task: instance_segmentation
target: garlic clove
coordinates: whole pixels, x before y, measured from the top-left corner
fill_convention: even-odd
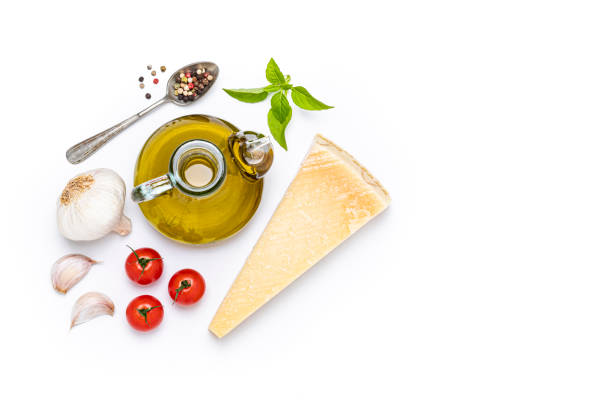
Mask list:
[[[106,315],[113,316],[114,312],[114,304],[110,298],[103,294],[98,292],[88,292],[81,296],[74,305],[72,311],[70,329],[77,325],[84,323],[99,316]]]
[[[132,224],[130,219],[124,215],[123,214],[119,222],[112,230],[121,236],[123,236],[127,235],[131,232],[132,226]]]
[[[89,271],[93,265],[98,263],[100,263],[84,255],[78,254],[70,254],[62,257],[53,264],[51,271],[51,279],[53,287],[56,291],[64,294],[81,280]]]

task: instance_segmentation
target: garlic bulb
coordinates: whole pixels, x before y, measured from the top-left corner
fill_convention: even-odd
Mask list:
[[[103,294],[98,292],[88,292],[80,297],[76,302],[72,309],[71,324],[70,328],[88,321],[99,316],[106,315],[113,316],[114,312],[114,304],[110,298]]]
[[[101,238],[113,231],[121,235],[128,235],[131,231],[131,221],[123,213],[126,190],[125,184],[117,173],[109,169],[95,169],[78,175],[69,181],[58,200],[57,213],[57,221],[59,230],[66,238],[77,241],[87,241]]]
[[[62,257],[55,262],[51,270],[51,277],[53,288],[59,292],[64,294],[75,285],[88,273],[92,266],[98,262],[84,255],[78,254],[70,254]]]

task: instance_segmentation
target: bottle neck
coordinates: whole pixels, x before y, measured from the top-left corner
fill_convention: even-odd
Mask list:
[[[169,173],[173,183],[179,190],[188,195],[196,197],[201,197],[209,195],[220,188],[224,181],[226,176],[226,164],[222,153],[217,146],[207,141],[196,139],[184,143],[176,149],[171,159]]]

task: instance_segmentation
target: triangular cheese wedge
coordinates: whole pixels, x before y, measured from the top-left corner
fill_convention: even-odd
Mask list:
[[[297,175],[294,179],[215,315],[209,327],[210,331],[220,338],[224,336],[306,271],[361,227],[385,209],[390,201],[389,195],[377,180],[350,155],[318,134]]]

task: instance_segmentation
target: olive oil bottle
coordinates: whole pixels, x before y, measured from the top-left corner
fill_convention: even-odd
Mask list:
[[[226,121],[205,115],[189,115],[168,122],[155,131],[143,146],[136,164],[132,199],[138,203],[144,215],[154,228],[171,239],[190,244],[204,244],[227,238],[240,230],[252,217],[260,202],[263,186],[263,176],[270,167],[273,159],[272,145],[268,137],[251,132],[242,132]]]

